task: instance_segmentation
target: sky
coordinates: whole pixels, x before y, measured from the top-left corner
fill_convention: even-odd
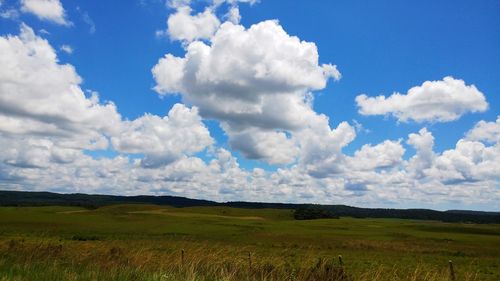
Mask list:
[[[329,1],[183,0],[78,1],[74,0],[0,0],[0,190],[40,190],[67,193],[172,195],[220,201],[242,201],[344,204],[365,207],[500,210],[500,2],[493,0],[476,1],[454,0],[433,1],[361,0]]]

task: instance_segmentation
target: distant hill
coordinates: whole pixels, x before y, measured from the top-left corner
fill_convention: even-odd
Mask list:
[[[462,210],[439,211],[427,209],[398,209],[376,208],[362,208],[343,205],[320,205],[324,208],[332,211],[339,216],[361,218],[396,218],[407,219],[430,220],[435,220],[447,222],[459,222],[482,223],[500,223],[500,212],[487,212]],[[224,204],[231,207],[252,208],[276,208],[295,209],[305,205],[301,204],[262,203],[242,202],[229,202]]]
[[[482,215],[500,215],[500,212],[487,212],[481,211],[463,210],[448,210],[447,213],[464,214]]]
[[[183,197],[169,196],[125,196],[103,195],[94,195],[77,193],[73,194],[63,194],[48,192],[36,192],[14,191],[0,191],[0,206],[45,206],[49,205],[72,206],[79,206],[87,208],[95,208],[108,205],[131,203],[166,205],[177,207],[206,206],[216,206],[220,204],[212,201],[192,199]]]
[[[127,203],[167,205],[175,207],[216,206],[223,206],[239,208],[250,208],[259,209],[263,208],[286,209],[295,209],[302,208],[311,204],[271,203],[245,202],[229,202],[221,203],[205,200],[191,199],[183,197],[169,196],[127,196],[76,194],[63,194],[48,192],[1,191],[0,192],[0,206],[45,206],[49,205],[72,206],[79,206],[87,208],[97,208],[102,206]],[[461,210],[438,211],[427,209],[396,209],[374,208],[361,208],[342,205],[320,205],[323,209],[331,211],[337,216],[344,217],[367,218],[392,218],[426,220],[435,220],[447,222],[488,223],[500,223],[500,212],[488,212]]]

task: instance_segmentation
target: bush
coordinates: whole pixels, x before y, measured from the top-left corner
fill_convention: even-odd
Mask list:
[[[78,241],[94,241],[99,240],[99,237],[94,235],[86,235],[76,234],[78,235],[73,235],[71,238],[71,240]]]
[[[339,217],[333,211],[323,208],[320,206],[310,205],[309,205],[297,208],[294,212],[294,218],[297,220],[308,220],[317,219],[334,218],[338,219]]]

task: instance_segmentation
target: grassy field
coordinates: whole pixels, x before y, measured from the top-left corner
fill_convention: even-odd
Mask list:
[[[390,219],[357,219],[349,218],[302,221],[292,220],[292,210],[259,209],[244,209],[217,207],[174,208],[150,205],[117,205],[90,210],[74,207],[0,207],[0,280],[250,280],[451,280],[448,261],[452,259],[456,280],[500,280],[500,225],[478,225]],[[342,254],[342,265],[338,260]]]

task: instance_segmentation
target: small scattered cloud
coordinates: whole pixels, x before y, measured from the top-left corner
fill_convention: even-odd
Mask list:
[[[166,3],[167,7],[169,7],[175,9],[183,7],[187,7],[191,4],[191,0],[167,0]]]
[[[11,8],[4,10],[0,10],[0,18],[13,20],[17,20],[19,17],[19,11],[16,9]]]
[[[159,39],[164,38],[168,38],[168,36],[169,36],[167,31],[163,30],[156,30],[155,33],[155,37]]]
[[[68,54],[72,54],[74,50],[73,47],[72,47],[69,45],[61,45],[60,50]]]

